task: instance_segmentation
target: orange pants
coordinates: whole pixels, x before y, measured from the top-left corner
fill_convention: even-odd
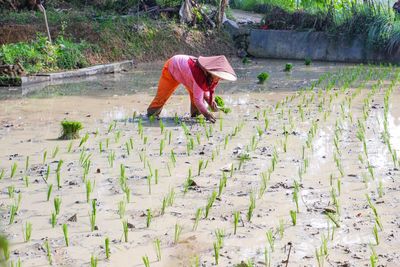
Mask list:
[[[168,60],[163,67],[161,76],[159,81],[157,93],[149,106],[147,110],[147,115],[149,116],[153,115],[158,116],[161,112],[163,107],[172,94],[176,90],[180,83],[175,80],[172,76],[168,69],[169,63],[170,65],[170,60]],[[185,87],[188,92],[190,96],[191,102],[191,116],[195,116],[200,115],[200,113],[194,103],[193,92],[191,88]]]

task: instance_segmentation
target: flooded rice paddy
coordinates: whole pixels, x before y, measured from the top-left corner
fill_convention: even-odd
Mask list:
[[[10,242],[8,261],[15,263],[19,260],[26,266],[90,266],[97,262],[97,266],[144,266],[148,259],[150,266],[281,266],[398,266],[399,258],[400,194],[398,151],[400,147],[400,107],[396,104],[399,100],[400,69],[392,67],[339,65],[331,63],[314,63],[311,67],[296,61],[290,74],[283,71],[286,61],[256,60],[248,64],[234,62],[239,78],[238,83],[222,83],[217,92],[232,110],[229,114],[220,113],[215,124],[189,118],[189,97],[181,87],[167,104],[159,120],[150,120],[143,115],[155,92],[162,62],[138,66],[130,72],[18,89],[0,89],[0,200],[1,230]],[[82,121],[81,139],[70,141],[57,140],[61,130],[60,123],[64,119]],[[262,71],[268,71],[271,78],[263,85],[257,84],[257,75]],[[32,229],[29,239],[26,229],[30,224]]]

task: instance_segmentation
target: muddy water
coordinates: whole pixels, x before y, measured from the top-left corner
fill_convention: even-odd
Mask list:
[[[201,266],[213,266],[215,261],[213,247],[217,228],[225,231],[224,243],[220,251],[219,266],[231,266],[251,260],[255,266],[264,266],[264,250],[270,254],[271,266],[286,266],[285,260],[289,257],[289,266],[318,266],[315,251],[326,243],[327,255],[320,256],[327,266],[363,266],[369,264],[372,248],[382,266],[396,266],[400,259],[399,248],[399,162],[393,163],[391,153],[380,137],[384,128],[384,96],[391,80],[395,85],[388,102],[387,124],[392,151],[400,149],[397,130],[400,126],[400,111],[396,104],[400,99],[398,69],[362,68],[357,79],[348,86],[343,85],[356,70],[346,65],[343,73],[326,79],[339,81],[331,89],[326,80],[311,91],[298,91],[299,87],[305,87],[325,73],[338,71],[338,65],[316,63],[309,68],[295,62],[293,72],[289,75],[283,72],[284,61],[258,61],[244,67],[236,61],[239,83],[221,84],[219,92],[234,112],[228,114],[218,114],[217,124],[202,126],[187,117],[189,101],[183,89],[173,96],[163,111],[162,118],[165,128],[162,134],[158,121],[150,122],[143,117],[143,137],[137,119],[131,119],[133,112],[143,113],[154,93],[156,84],[145,82],[157,78],[161,64],[143,65],[131,73],[99,77],[91,80],[48,86],[43,90],[22,93],[16,91],[3,93],[5,100],[0,101],[0,168],[6,171],[0,183],[1,229],[11,241],[11,260],[21,259],[24,266],[46,266],[48,261],[43,246],[44,239],[49,240],[53,262],[58,266],[89,266],[91,254],[99,259],[99,266],[143,266],[142,257],[148,255],[151,266],[193,266],[197,257]],[[68,153],[69,141],[56,140],[60,133],[59,122],[65,118],[82,121],[85,127],[81,135],[89,134],[89,140],[79,147],[80,140],[74,140]],[[82,156],[90,156],[91,166],[87,178],[96,183],[89,199],[97,199],[96,231],[90,232],[89,214],[93,209],[86,201],[86,187],[83,180]],[[124,165],[127,186],[131,189],[131,199],[121,220],[118,205],[126,197],[120,184],[120,164]],[[17,197],[9,197],[8,188],[12,184],[16,195],[21,191],[22,201],[14,222],[9,226],[9,209]],[[223,170],[227,176],[227,183],[204,219],[205,208],[213,191],[218,192]],[[61,212],[53,229],[50,223],[54,195],[62,198]],[[378,228],[379,246],[372,232],[377,219],[365,198],[367,193],[376,207],[382,230]],[[289,211],[297,209],[293,199],[294,181],[299,182],[297,223],[293,226]],[[25,243],[21,229],[27,220],[34,226],[31,241]],[[271,80],[265,85],[256,84],[256,76],[262,69],[271,73]],[[172,189],[176,193],[173,203],[161,214],[162,201]],[[357,135],[359,119],[365,126],[366,153]],[[122,219],[132,223],[127,243],[123,241]],[[185,192],[185,183],[190,169],[197,186]],[[61,227],[65,222],[69,228],[70,246],[66,248]],[[61,188],[57,189],[56,173],[57,163],[62,159],[64,163],[61,169]],[[182,127],[174,123],[175,112],[188,128],[191,134],[186,137]],[[192,229],[197,208],[204,209],[197,230]],[[161,261],[157,261],[153,243],[156,238],[161,242]],[[105,259],[104,240],[110,237],[111,259]],[[241,212],[236,235],[234,235],[232,213]],[[254,214],[249,221],[248,214],[251,193],[255,198]],[[326,208],[332,209],[339,228],[323,213]],[[145,227],[147,208],[154,214],[149,227]],[[175,243],[175,225],[182,226],[182,233]],[[263,173],[267,176],[265,194],[261,194]],[[49,184],[54,184],[49,203],[46,197]],[[10,178],[12,163],[18,165],[15,177]],[[238,156],[247,151],[249,157],[240,164]],[[271,231],[274,240],[273,245],[267,241],[267,231]],[[197,173],[200,159],[208,166]],[[172,149],[176,156],[175,167],[170,155]],[[47,166],[51,166],[49,178],[45,181]],[[30,160],[27,172],[25,168],[26,155]],[[166,146],[160,156],[161,139]],[[67,221],[76,213],[77,222]],[[187,153],[187,145],[191,143],[195,147]],[[111,167],[110,157],[114,152],[115,160]],[[147,180],[151,176],[151,195]],[[23,178],[29,176],[28,188]],[[47,158],[43,163],[43,155],[46,150]],[[154,172],[158,169],[157,185]],[[369,171],[368,164],[373,170],[373,177]],[[131,137],[134,147],[129,149]],[[376,83],[378,90],[371,91]],[[338,204],[334,205],[333,193]]]

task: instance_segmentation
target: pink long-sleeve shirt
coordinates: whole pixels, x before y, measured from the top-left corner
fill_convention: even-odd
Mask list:
[[[192,89],[193,93],[194,103],[198,110],[203,114],[207,113],[207,106],[205,102],[209,99],[210,95],[209,92],[206,92],[197,84],[195,79],[189,66],[189,59],[194,59],[196,58],[186,55],[174,55],[170,60],[168,68],[169,71],[175,80],[183,85],[187,88]]]

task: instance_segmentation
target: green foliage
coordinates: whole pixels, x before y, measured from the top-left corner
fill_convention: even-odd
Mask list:
[[[261,72],[257,77],[258,81],[259,79],[259,84],[263,84],[267,79],[268,81],[269,75],[267,72]]]
[[[77,121],[69,121],[65,120],[61,122],[62,129],[62,133],[60,137],[60,139],[66,140],[75,139],[79,138],[79,132],[82,128],[83,129],[82,123]]]
[[[291,63],[286,63],[285,66],[284,71],[289,72],[292,70],[293,66],[293,64]]]
[[[0,61],[2,61],[6,64],[12,64],[21,63],[22,65],[28,73],[33,73],[43,71],[48,71],[62,69],[71,69],[80,68],[88,65],[85,58],[84,53],[88,46],[85,42],[75,43],[62,37],[57,38],[53,44],[48,41],[47,37],[37,36],[37,38],[30,42],[22,42],[11,44],[5,44],[0,47]]]

